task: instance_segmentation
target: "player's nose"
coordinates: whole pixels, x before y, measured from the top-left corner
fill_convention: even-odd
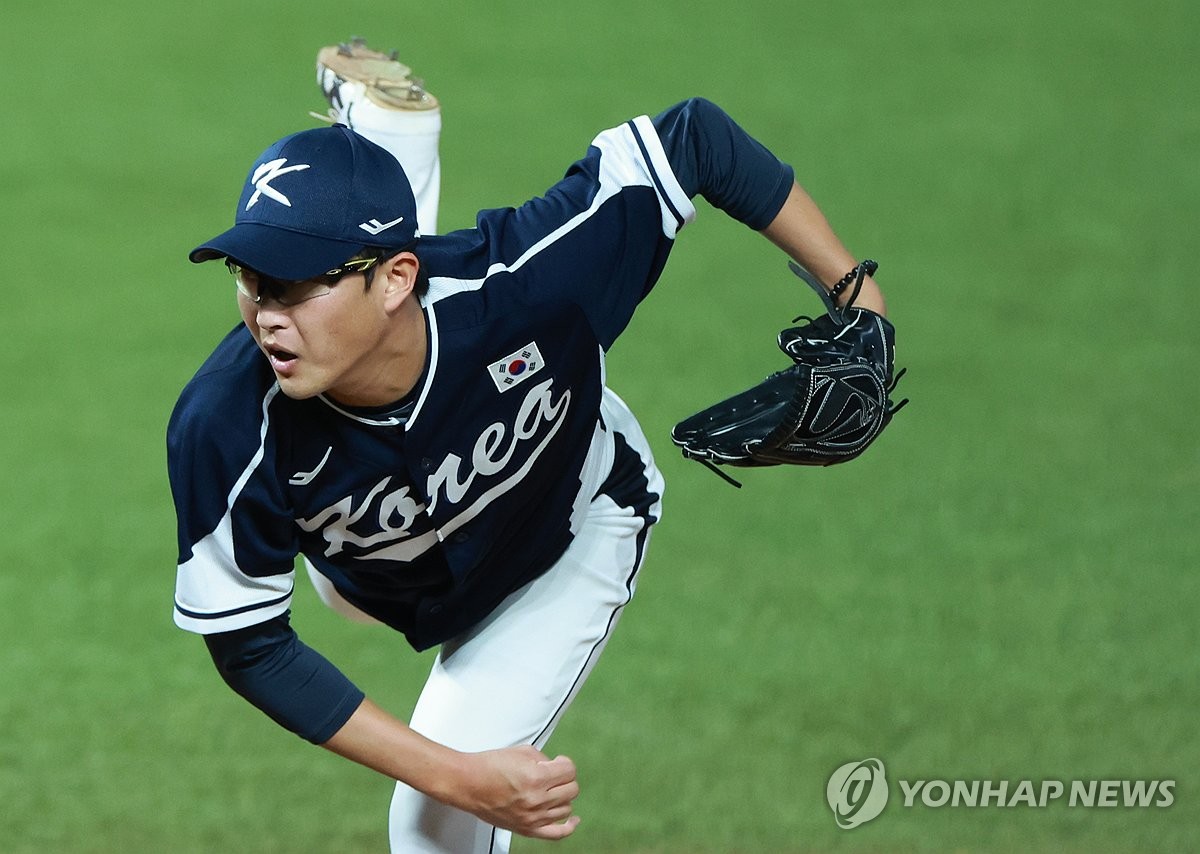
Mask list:
[[[263,300],[257,307],[255,318],[257,326],[264,331],[268,331],[286,327],[290,322],[290,317],[283,306],[268,298]]]

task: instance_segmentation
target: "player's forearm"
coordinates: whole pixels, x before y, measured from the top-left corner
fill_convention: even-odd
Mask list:
[[[835,284],[862,259],[856,259],[841,242],[816,204],[798,184],[794,184],[788,197],[774,220],[761,232],[830,288]],[[881,290],[869,275],[864,280],[860,294],[854,304],[886,316],[886,306]],[[843,305],[853,292],[852,288],[845,290],[839,300]]]
[[[448,802],[452,793],[461,787],[460,778],[463,772],[463,754],[427,739],[370,700],[366,698],[345,724],[321,746],[341,756],[408,785],[440,801]]]
[[[430,741],[370,701],[365,699],[344,726],[323,745],[329,750],[404,783],[434,799],[477,816],[486,823],[535,838],[558,839],[571,834],[579,822],[572,814],[572,803],[579,792],[574,763],[564,755],[550,759],[532,746],[522,745],[477,753],[462,753]]]

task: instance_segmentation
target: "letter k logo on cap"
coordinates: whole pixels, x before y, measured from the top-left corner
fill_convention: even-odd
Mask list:
[[[284,168],[287,158],[281,158],[259,165],[250,178],[256,189],[248,201],[245,210],[250,210],[264,195],[290,208],[292,203],[282,192],[271,186],[270,182],[284,174],[310,168],[309,164],[299,164]]]

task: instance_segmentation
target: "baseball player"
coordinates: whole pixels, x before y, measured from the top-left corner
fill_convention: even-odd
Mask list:
[[[475,227],[438,235],[414,193],[415,184],[436,201],[436,105],[418,84],[408,106],[393,97],[409,72],[393,60],[350,44],[335,59],[323,51],[321,78],[339,123],[279,139],[255,160],[242,187],[233,227],[192,250],[191,261],[221,260],[229,270],[242,322],[225,336],[183,391],[168,426],[169,473],[178,519],[179,558],[174,615],[178,626],[202,635],[221,675],[234,690],[297,735],[397,780],[388,821],[393,852],[504,852],[513,832],[553,840],[575,831],[576,768],[570,759],[541,751],[595,664],[635,588],[664,489],[648,443],[628,407],[607,387],[603,357],[661,274],[680,230],[696,216],[695,195],[763,234],[825,282],[836,283],[856,263],[785,166],[713,104],[697,98],[603,131],[547,192],[515,208],[480,211]],[[298,555],[310,566],[331,605],[402,632],[414,649],[441,648],[408,723],[375,704],[332,663],[300,640],[288,619]],[[858,301],[882,312],[882,295],[869,278]],[[403,167],[406,136],[417,137],[410,175]]]

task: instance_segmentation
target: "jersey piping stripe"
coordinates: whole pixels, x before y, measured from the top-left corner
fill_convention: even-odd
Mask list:
[[[676,176],[651,119],[645,115],[630,121],[640,143],[644,146],[643,155],[647,158],[648,170],[655,178],[662,198],[670,210],[674,211],[680,219],[680,227],[695,220],[696,209],[689,195],[680,184]]]
[[[652,162],[650,154],[637,127],[634,122],[630,120],[627,124],[631,131],[641,153],[649,168],[649,172],[660,198],[674,217],[677,230],[684,226],[685,220],[672,202],[657,173]]]
[[[318,395],[319,399],[333,410],[350,419],[363,424],[371,426],[396,426],[402,423],[401,420],[393,416],[381,419],[374,419],[357,415],[342,408],[322,393]]]
[[[561,226],[530,246],[517,260],[510,264],[499,262],[493,263],[482,277],[475,279],[459,279],[451,277],[431,277],[427,296],[430,305],[438,301],[459,293],[481,289],[489,278],[500,273],[517,271],[542,251],[564,237],[589,219],[608,198],[608,194],[597,194],[589,208],[573,217]]]
[[[370,426],[382,426],[386,427],[403,425],[406,432],[419,413],[428,395],[437,366],[438,356],[438,336],[436,316],[431,305],[425,305],[428,320],[431,352],[428,371],[426,372],[421,390],[411,412],[406,419],[402,420],[393,416],[382,418],[371,418],[353,413],[342,408],[323,393],[317,396],[320,400],[339,414],[352,420]]]
[[[675,231],[694,218],[695,209],[670,170],[670,165],[655,135],[655,145],[648,145],[632,121],[597,136],[592,144],[602,151],[600,187],[588,208],[573,217],[532,245],[511,264],[494,262],[480,278],[462,279],[449,276],[431,277],[427,297],[428,305],[465,291],[479,290],[490,277],[503,272],[516,272],[531,259],[573,231],[594,216],[606,202],[635,183],[629,179],[628,166],[640,165],[644,186],[652,186],[674,221],[675,229],[664,228],[664,233],[673,238]],[[626,169],[625,180],[604,180],[605,153],[616,162],[609,164],[613,170]],[[642,116],[634,122],[645,122],[641,126],[653,134],[654,128],[648,117]],[[635,146],[640,156],[621,158],[621,153],[631,154]],[[671,181],[666,182],[659,174],[664,168]]]
[[[294,587],[285,594],[275,599],[259,603],[251,604],[237,608],[219,612],[206,613],[195,611],[185,608],[176,601],[175,608],[181,615],[198,620],[214,620],[234,616],[252,611],[275,606],[285,602],[294,594]]]
[[[227,514],[231,510],[246,484],[265,456],[266,443],[270,422],[269,408],[273,400],[282,389],[276,381],[268,391],[264,397],[261,409],[262,413],[262,422],[260,428],[260,442],[256,452],[229,494],[227,504]]]
[[[429,365],[425,377],[424,384],[414,405],[413,409],[405,423],[404,429],[406,433],[419,416],[433,383],[438,367],[439,345],[439,337],[437,320],[432,301],[425,305],[430,346]]]

